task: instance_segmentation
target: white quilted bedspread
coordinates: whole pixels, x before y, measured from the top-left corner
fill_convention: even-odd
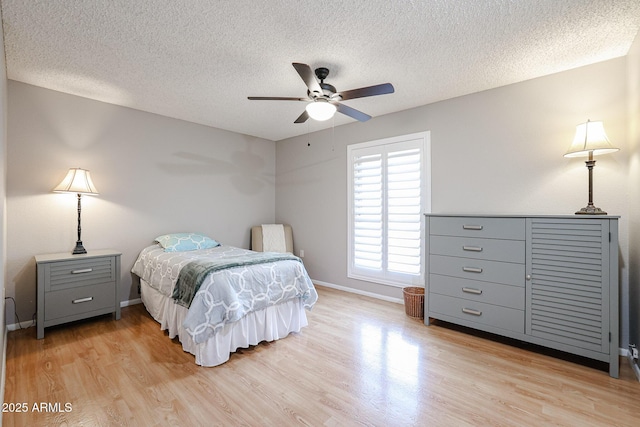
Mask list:
[[[238,267],[217,271],[209,274],[194,297],[183,325],[196,343],[204,342],[226,323],[238,320],[250,312],[294,298],[300,298],[309,310],[317,300],[317,293],[302,263],[294,260],[285,260],[269,263]],[[215,248],[183,252],[165,252],[159,245],[153,245],[142,250],[131,271],[143,279],[158,291],[170,298],[181,268],[192,261],[226,258],[232,259],[250,252],[244,249],[228,246],[219,246]],[[233,293],[234,298],[219,299],[220,293],[225,294]]]

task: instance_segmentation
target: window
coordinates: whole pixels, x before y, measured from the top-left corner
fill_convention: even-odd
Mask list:
[[[347,146],[349,187],[349,254],[348,277],[399,286],[424,284],[424,214],[430,207],[429,132],[420,133]]]

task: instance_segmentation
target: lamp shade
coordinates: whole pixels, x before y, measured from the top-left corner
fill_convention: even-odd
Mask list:
[[[319,98],[307,104],[306,109],[307,112],[312,119],[319,121],[325,121],[333,117],[336,111],[336,106],[330,103],[326,100],[322,98]]]
[[[580,157],[587,156],[591,153],[595,155],[605,154],[615,152],[619,150],[611,144],[605,132],[602,121],[589,121],[581,124],[576,127],[576,133],[573,142],[563,157]]]
[[[99,194],[95,186],[92,181],[89,171],[79,168],[71,168],[61,183],[53,189],[53,192],[66,193],[71,193],[93,195]]]

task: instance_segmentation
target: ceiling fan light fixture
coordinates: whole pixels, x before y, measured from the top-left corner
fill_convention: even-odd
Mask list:
[[[337,109],[336,106],[328,102],[327,100],[321,98],[315,100],[306,105],[306,110],[309,116],[313,119],[319,121],[325,121],[333,117]]]

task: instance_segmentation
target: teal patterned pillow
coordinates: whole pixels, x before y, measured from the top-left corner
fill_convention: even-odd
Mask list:
[[[174,233],[160,236],[155,239],[164,249],[165,252],[191,251],[193,250],[213,248],[220,245],[218,242],[204,235],[196,233]]]

